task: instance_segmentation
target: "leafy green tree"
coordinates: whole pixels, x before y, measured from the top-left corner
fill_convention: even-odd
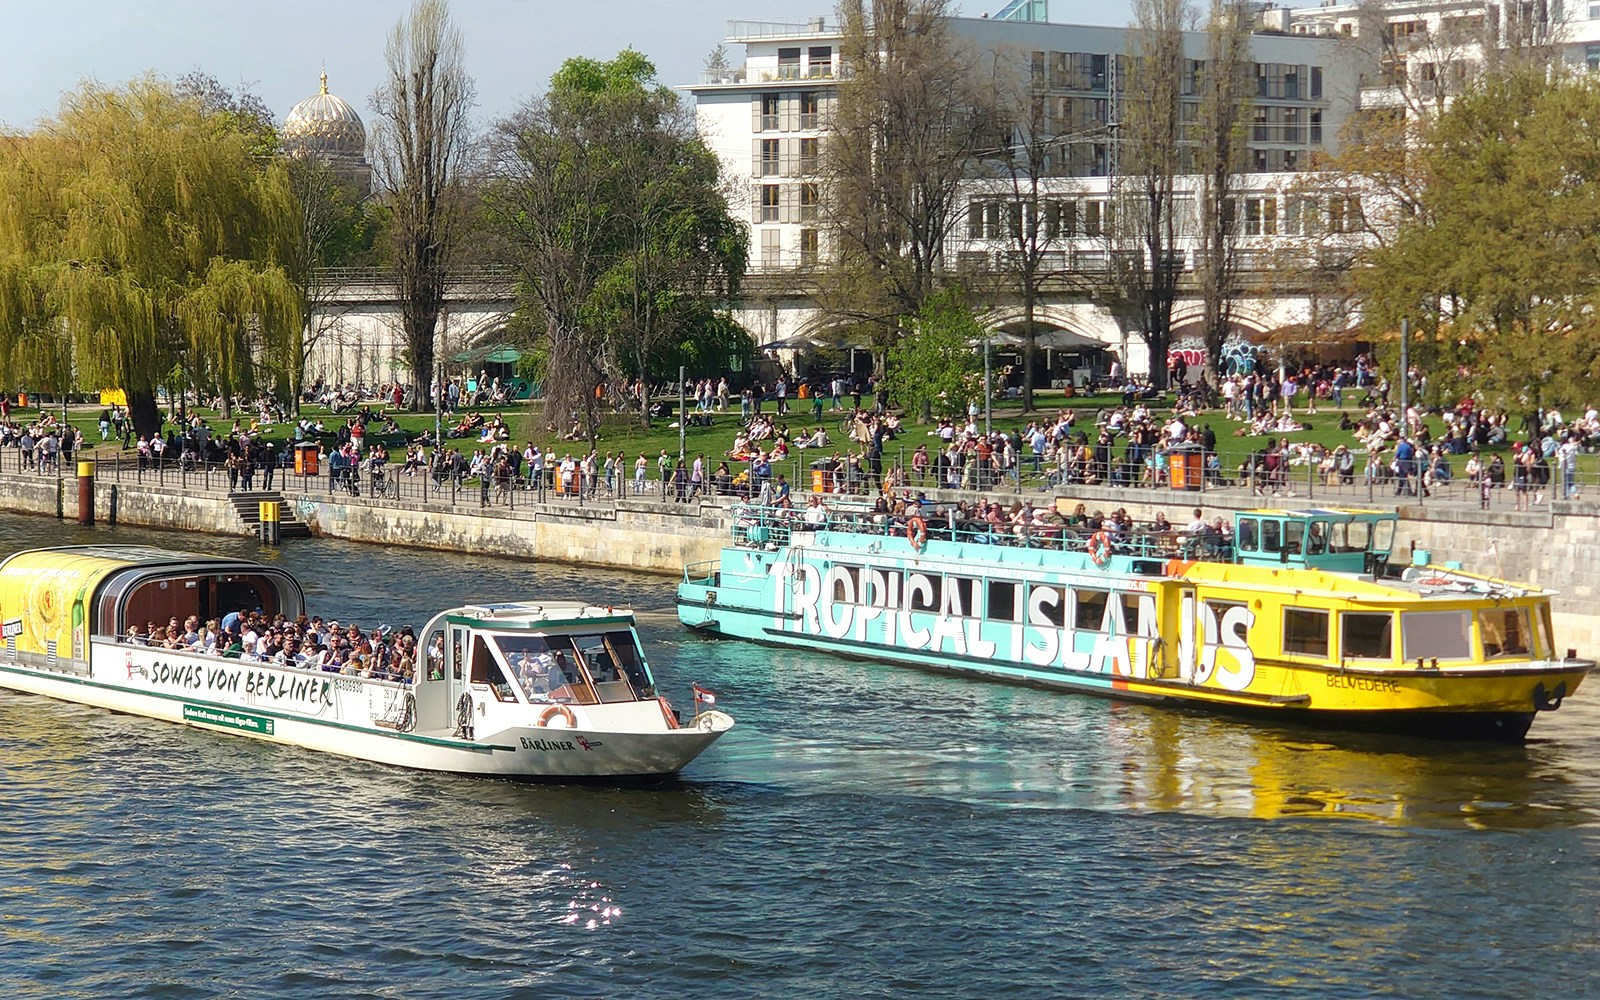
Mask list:
[[[1413,354],[1449,392],[1480,392],[1488,402],[1511,406],[1542,401],[1586,402],[1600,368],[1600,288],[1600,145],[1590,124],[1600,118],[1600,86],[1585,76],[1553,76],[1541,68],[1484,76],[1431,123],[1413,156],[1412,168],[1419,180],[1416,211],[1399,217],[1393,238],[1369,252],[1354,276],[1367,304],[1366,324],[1375,336],[1397,329],[1402,318],[1413,321]]]
[[[282,162],[259,156],[260,133],[158,78],[149,75],[113,89],[90,83],[64,98],[59,117],[0,149],[0,355],[9,370],[36,372],[54,355],[58,381],[69,368],[80,385],[125,389],[135,425],[142,434],[160,427],[154,392],[180,360],[198,388],[227,398],[255,387],[257,361],[300,332],[299,306],[293,285],[279,263],[293,201]]]
[[[548,339],[547,406],[557,411],[583,411],[592,434],[598,424],[594,388],[601,381],[642,380],[647,388],[639,400],[641,422],[649,422],[649,380],[702,331],[716,331],[726,320],[718,315],[738,286],[746,262],[747,236],[728,211],[715,156],[697,136],[692,115],[671,90],[656,83],[654,65],[629,49],[608,61],[569,59],[552,78],[550,89],[499,127],[502,151],[487,197],[490,219],[522,266],[522,313],[538,317]]]
[[[887,383],[891,393],[907,411],[940,416],[960,416],[966,413],[968,405],[982,396],[981,360],[973,344],[983,341],[984,331],[969,309],[953,292],[942,292],[934,295],[913,320],[911,334],[890,348]]]

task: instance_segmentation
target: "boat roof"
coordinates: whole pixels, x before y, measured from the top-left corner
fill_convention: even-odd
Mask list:
[[[633,617],[632,608],[621,608],[572,600],[491,603],[464,605],[450,610],[444,613],[448,620],[461,624],[477,625],[481,627],[538,627],[573,623],[622,622],[632,623]]]
[[[152,546],[131,544],[91,544],[87,545],[46,547],[21,551],[0,562],[0,571],[14,562],[34,567],[70,564],[85,566],[98,563],[106,568],[121,567],[195,564],[204,566],[254,564],[238,558],[156,548]]]
[[[1194,583],[1233,585],[1252,590],[1291,590],[1298,594],[1356,601],[1367,600],[1377,602],[1421,598],[1444,600],[1474,599],[1484,597],[1519,598],[1553,593],[1528,585],[1436,566],[1409,567],[1398,577],[1373,578],[1344,572],[1296,566],[1280,567],[1218,562],[1178,562],[1168,563],[1168,576]]]

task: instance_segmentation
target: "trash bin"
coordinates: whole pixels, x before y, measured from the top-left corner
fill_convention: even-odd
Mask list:
[[[811,488],[813,493],[823,493],[827,492],[826,478],[826,473],[819,469],[814,468],[811,472]]]
[[[1196,491],[1201,490],[1204,471],[1203,452],[1199,449],[1174,449],[1168,454],[1169,483],[1173,490]]]
[[[319,446],[313,443],[304,442],[294,446],[294,470],[296,475],[303,476],[315,476],[319,474]]]
[[[27,392],[18,392],[18,408],[23,409],[27,408],[29,404],[29,398]]]

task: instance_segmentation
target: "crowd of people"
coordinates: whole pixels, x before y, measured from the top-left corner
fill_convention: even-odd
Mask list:
[[[410,625],[394,631],[384,626],[368,630],[355,623],[343,625],[337,620],[324,621],[320,616],[289,619],[280,613],[269,617],[260,612],[240,610],[203,622],[193,614],[181,621],[174,616],[164,625],[154,621],[132,625],[121,639],[125,643],[254,662],[414,684],[419,666],[419,648]],[[434,662],[442,662],[442,647],[435,651]]]

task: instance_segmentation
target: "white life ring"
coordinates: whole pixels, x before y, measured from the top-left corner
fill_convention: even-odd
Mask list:
[[[558,716],[562,718],[565,724],[563,728],[576,728],[576,717],[570,708],[561,704],[554,704],[547,707],[539,716],[538,725],[542,727],[549,727],[552,720]]]

